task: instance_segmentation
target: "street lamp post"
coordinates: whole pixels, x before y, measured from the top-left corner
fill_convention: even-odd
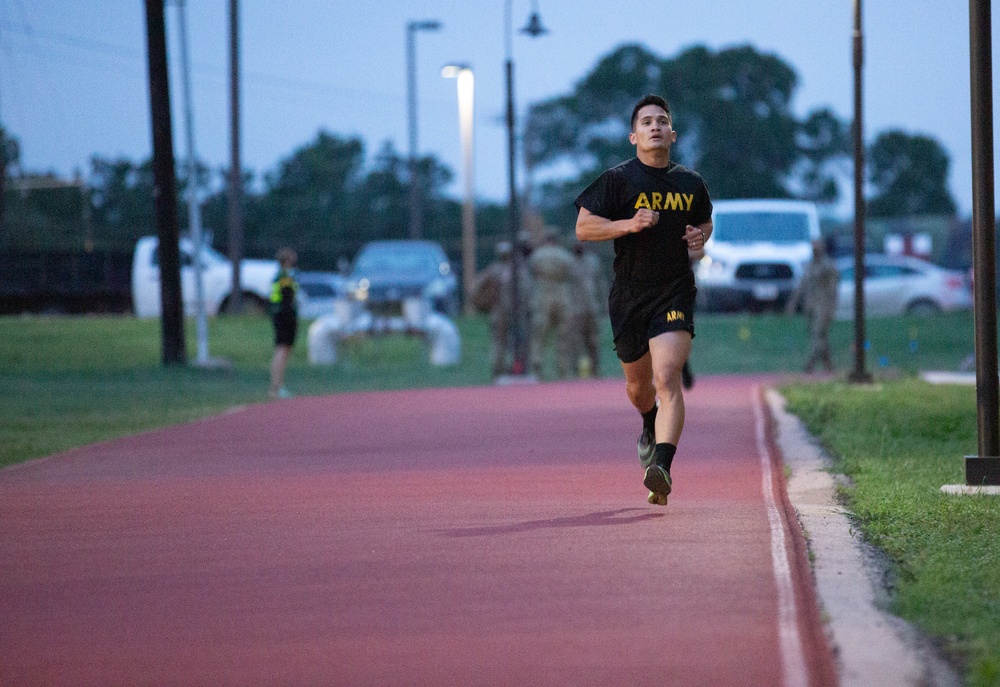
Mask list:
[[[441,70],[444,78],[457,78],[458,102],[463,161],[462,249],[464,307],[467,314],[472,312],[472,294],[476,270],[476,241],[474,179],[474,138],[473,134],[474,110],[474,76],[471,68],[467,65],[448,65]]]
[[[994,189],[993,93],[991,6],[990,0],[970,0],[970,70],[973,197],[974,309],[977,401],[978,455],[966,457],[966,483],[970,486],[1000,486],[1000,427],[998,423],[998,408],[1000,404],[1000,390],[998,386],[996,268],[996,220]]]
[[[520,224],[520,214],[517,195],[515,162],[516,150],[514,92],[514,70],[512,54],[512,37],[513,29],[511,0],[507,0],[505,4],[506,81],[507,109],[506,115],[508,146],[508,174],[509,188],[508,211],[508,230],[509,240],[513,248],[512,275],[513,304],[512,308],[513,352],[513,375],[526,375],[527,354],[526,337],[526,324],[520,296],[522,263],[524,258],[518,239]],[[534,38],[548,32],[542,25],[535,1],[528,23],[520,31]]]
[[[239,37],[239,0],[229,0],[229,19],[230,95],[229,104],[230,126],[230,158],[229,181],[227,189],[228,241],[229,257],[233,266],[229,308],[232,313],[244,313],[242,281],[242,267],[245,237],[242,206],[243,187],[241,153],[241,131]]]
[[[415,52],[415,35],[417,31],[438,31],[442,24],[437,20],[409,21],[406,27],[407,67],[408,79],[409,159],[409,230],[410,238],[417,239],[422,237],[422,215],[418,165],[417,124],[417,110]]]
[[[854,76],[854,210],[854,259],[855,271],[854,280],[855,368],[848,376],[849,381],[856,383],[869,383],[873,380],[865,367],[865,309],[863,283],[865,272],[864,264],[865,238],[864,234],[866,207],[863,191],[864,171],[862,88],[863,52],[862,16],[861,0],[854,0],[853,64]]]
[[[194,243],[194,256],[196,323],[196,364],[202,366],[209,365],[209,350],[208,327],[204,288],[204,242],[201,212],[197,187],[197,173],[193,110],[190,82],[190,66],[187,35],[185,0],[177,0],[181,53],[182,76],[187,152],[187,173],[188,179],[187,200],[191,238]]]

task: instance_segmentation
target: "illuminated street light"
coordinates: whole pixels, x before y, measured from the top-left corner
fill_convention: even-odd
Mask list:
[[[409,21],[406,28],[408,87],[409,134],[409,228],[410,238],[421,238],[422,232],[422,212],[418,166],[416,73],[415,60],[415,35],[417,31],[437,31],[442,27],[441,23],[435,20]]]
[[[457,84],[460,133],[463,156],[463,182],[462,231],[462,257],[464,306],[467,313],[472,313],[472,293],[476,269],[476,241],[474,181],[474,138],[473,134],[474,112],[474,76],[470,66],[462,64],[445,66],[440,74],[445,78],[457,78]]]

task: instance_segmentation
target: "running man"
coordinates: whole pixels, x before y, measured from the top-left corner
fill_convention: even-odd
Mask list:
[[[643,484],[649,491],[648,502],[665,506],[672,487],[670,468],[684,424],[682,370],[690,354],[694,335],[693,313],[696,289],[688,251],[700,251],[712,233],[712,204],[705,181],[695,172],[670,161],[670,150],[676,139],[668,103],[658,95],[646,95],[633,108],[629,140],[636,148],[636,157],[604,172],[575,201],[578,211],[576,234],[581,241],[614,240],[614,278],[608,301],[616,352],[624,369],[628,398],[642,416],[643,427],[638,442],[639,459],[645,469]]]

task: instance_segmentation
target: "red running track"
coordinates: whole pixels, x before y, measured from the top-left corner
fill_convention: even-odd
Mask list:
[[[703,377],[687,396],[687,425],[673,469],[675,489],[667,508],[648,506],[634,447],[640,419],[626,401],[623,380],[335,395],[253,406],[203,421],[78,449],[0,472],[0,685],[631,685],[792,687],[836,685],[835,669],[818,617],[800,531],[789,526],[789,508],[758,394],[762,379]]]

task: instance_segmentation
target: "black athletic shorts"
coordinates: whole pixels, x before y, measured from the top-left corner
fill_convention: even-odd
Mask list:
[[[290,313],[280,312],[272,316],[275,334],[275,345],[293,346],[296,338],[298,321],[297,315],[294,311]]]
[[[640,359],[649,349],[648,340],[669,331],[688,331],[694,338],[694,307],[696,291],[693,273],[688,274],[672,282],[657,284],[623,284],[616,281],[612,286],[608,302],[616,353],[622,362],[629,363]]]

